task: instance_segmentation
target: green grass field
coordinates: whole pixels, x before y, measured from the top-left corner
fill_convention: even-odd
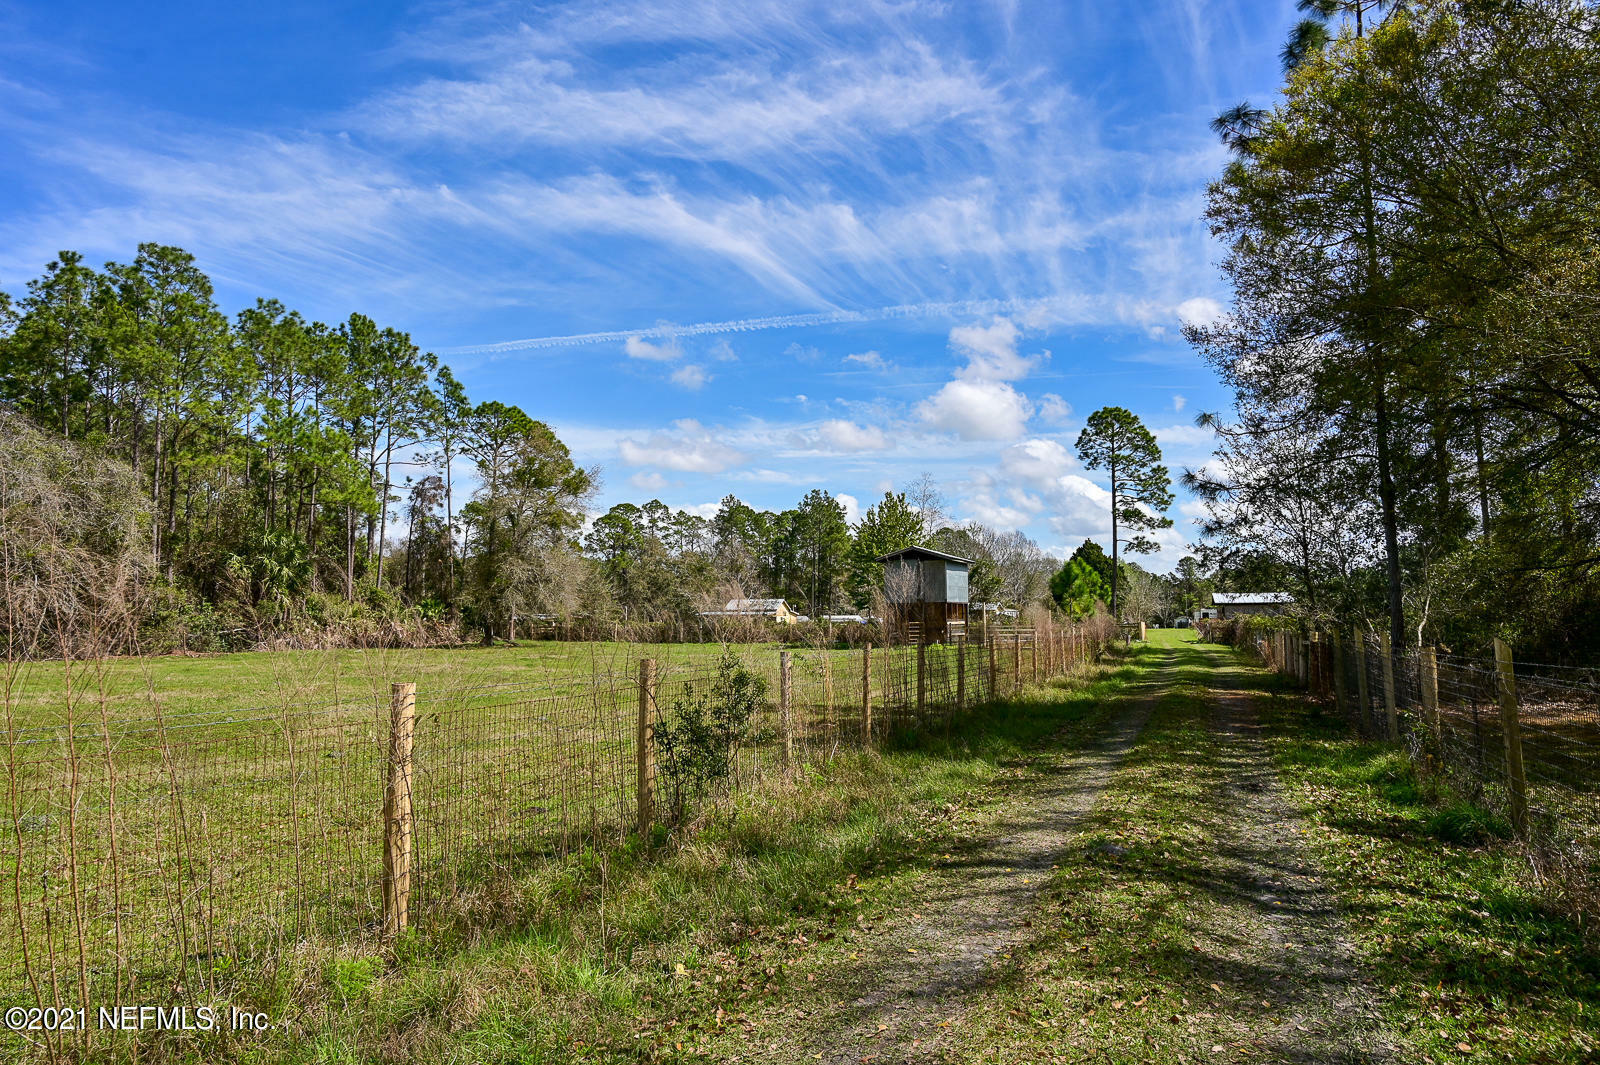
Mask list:
[[[19,727],[57,723],[64,719],[69,692],[80,716],[99,717],[102,697],[112,717],[138,719],[189,712],[387,699],[391,682],[413,682],[424,692],[487,686],[552,686],[579,681],[586,683],[595,675],[632,672],[641,658],[651,657],[672,665],[711,662],[720,651],[719,645],[535,641],[513,647],[259,652],[188,656],[133,657],[68,663],[46,661],[20,664],[10,684],[9,703]],[[738,645],[749,653],[761,648],[776,653],[776,644]]]
[[[420,918],[443,923],[474,912],[491,886],[580,846],[617,844],[632,827],[636,805],[637,662],[646,657],[660,662],[659,712],[669,718],[689,683],[705,686],[722,648],[716,645],[539,644],[512,647],[408,651],[291,652],[32,665],[12,683],[6,780],[19,892],[7,892],[8,925],[20,933],[0,941],[0,1001],[109,999],[127,992],[130,980],[222,990],[261,982],[296,943],[371,940],[381,916],[389,683],[405,679],[418,686],[411,794],[415,818],[412,904]],[[793,650],[795,757],[810,762],[859,743],[860,651]],[[744,645],[731,649],[769,682],[769,699],[740,758],[740,774],[751,780],[775,759],[777,645]],[[915,697],[915,652],[901,648],[872,657],[878,732],[889,730]],[[953,703],[953,666],[946,648],[928,651],[930,705]],[[25,971],[46,976],[43,991],[29,985]],[[976,675],[968,691],[975,700],[983,683]],[[73,974],[92,985],[86,997]]]

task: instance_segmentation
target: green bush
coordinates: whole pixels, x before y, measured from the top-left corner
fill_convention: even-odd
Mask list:
[[[657,727],[656,738],[663,774],[664,791],[674,820],[680,822],[689,806],[719,787],[731,772],[735,747],[748,737],[750,723],[766,697],[767,680],[745,667],[735,652],[726,649],[719,660],[716,677],[708,687],[687,683]]]

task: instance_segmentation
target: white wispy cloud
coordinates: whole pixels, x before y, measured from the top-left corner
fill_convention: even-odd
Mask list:
[[[678,386],[692,391],[696,391],[702,388],[713,378],[703,365],[690,363],[680,367],[673,371],[669,379]]]
[[[742,463],[745,455],[718,438],[697,420],[681,419],[673,423],[672,430],[651,433],[643,439],[625,438],[618,441],[617,450],[623,462],[636,466],[649,466],[691,473],[720,473]]]
[[[843,419],[831,419],[820,423],[813,438],[825,449],[843,452],[882,451],[892,446],[883,430],[875,426],[865,426]]]
[[[624,344],[624,352],[629,358],[652,361],[672,361],[682,356],[682,350],[673,337],[665,344],[657,344],[643,339],[638,335],[626,337]]]

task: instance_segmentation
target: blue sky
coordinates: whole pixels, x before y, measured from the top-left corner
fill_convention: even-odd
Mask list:
[[[1201,215],[1205,186],[1225,162],[1206,122],[1239,99],[1268,102],[1279,80],[1276,53],[1295,15],[1292,3],[853,2],[425,3],[0,3],[0,288],[17,293],[60,248],[125,261],[141,240],[179,244],[197,255],[229,313],[268,295],[330,323],[358,310],[408,332],[455,367],[475,398],[513,402],[554,427],[582,462],[604,468],[601,505],[652,498],[707,513],[725,493],[777,509],[822,486],[859,508],[927,470],[941,482],[957,516],[1025,531],[1056,553],[1108,532],[1103,481],[1070,455],[1084,416],[1103,404],[1128,406],[1156,431],[1174,471],[1208,456],[1194,413],[1226,406],[1227,395],[1177,334],[1182,320],[1214,316],[1227,299]],[[1157,568],[1177,559],[1198,508],[1181,498]]]

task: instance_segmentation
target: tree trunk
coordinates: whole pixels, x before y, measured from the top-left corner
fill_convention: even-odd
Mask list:
[[[345,576],[345,597],[348,602],[353,602],[353,572],[355,556],[355,525],[353,508],[347,503],[345,509],[346,557]]]
[[[381,587],[382,583],[387,522],[389,503],[389,494],[391,490],[392,458],[393,448],[392,431],[387,435],[384,456],[384,477],[383,490],[380,499],[380,509],[378,549],[375,583]]]
[[[1379,489],[1384,537],[1390,635],[1393,649],[1398,652],[1406,645],[1400,560],[1399,555],[1396,492],[1391,469],[1388,407],[1384,374],[1377,370],[1375,382],[1375,428],[1377,461],[1379,469]]]
[[[1398,651],[1406,647],[1401,572],[1399,554],[1396,497],[1390,452],[1388,399],[1386,392],[1386,372],[1381,362],[1373,357],[1375,322],[1365,322],[1367,335],[1365,346],[1366,364],[1374,375],[1375,429],[1380,498],[1385,545],[1389,623],[1392,651]],[[1369,298],[1379,276],[1371,153],[1367,130],[1361,129],[1359,135],[1362,181],[1364,240],[1367,263],[1367,294]],[[1364,7],[1358,4],[1355,9],[1357,38],[1364,38]],[[1363,73],[1360,80],[1364,89],[1366,81]]]
[[[1119,587],[1118,542],[1119,531],[1118,514],[1117,481],[1115,465],[1113,461],[1110,466],[1113,545],[1112,556],[1113,567],[1112,578],[1112,597],[1111,610],[1113,619],[1120,624],[1120,616],[1118,610]]]
[[[444,450],[445,466],[445,490],[447,517],[446,529],[447,545],[447,583],[450,617],[454,621],[459,615],[456,581],[456,547],[453,523],[451,466],[453,455],[448,445]]]
[[[1474,436],[1478,500],[1480,512],[1481,535],[1485,543],[1491,542],[1489,498],[1485,470],[1484,444],[1482,420],[1482,412],[1480,408],[1474,412]]]

